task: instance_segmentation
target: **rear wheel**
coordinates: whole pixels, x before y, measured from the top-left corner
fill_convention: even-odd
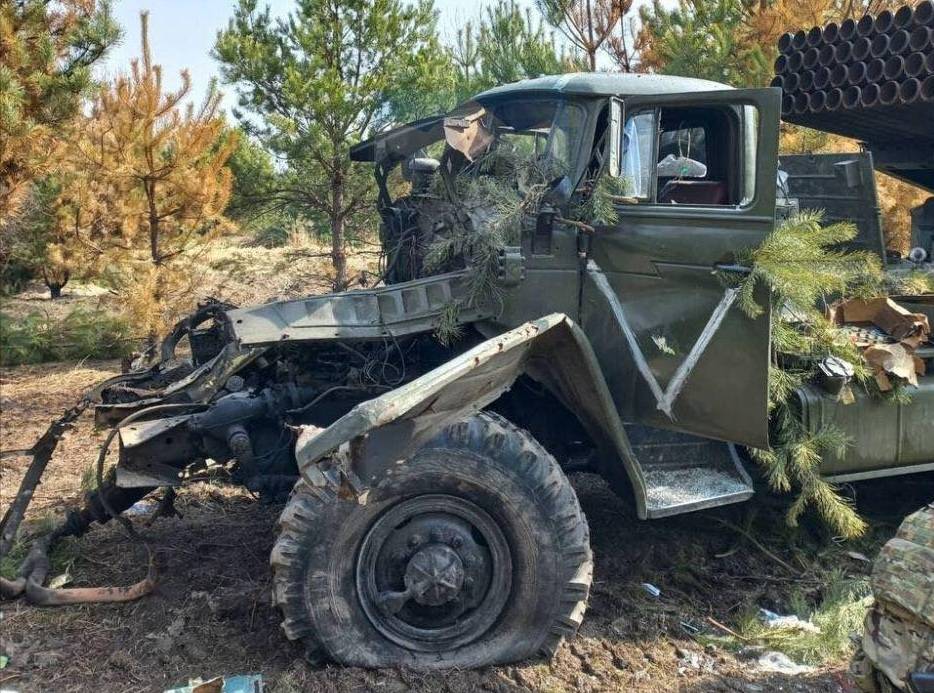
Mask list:
[[[312,488],[299,481],[281,517],[279,537],[272,553],[275,598],[284,615],[283,629],[291,639],[301,639],[311,650],[344,664],[373,667],[404,666],[419,668],[471,667],[515,661],[539,654],[553,655],[563,638],[574,635],[583,617],[592,576],[592,562],[587,525],[573,489],[553,458],[532,437],[495,415],[483,414],[449,427],[370,490],[365,504],[339,496],[337,487]]]

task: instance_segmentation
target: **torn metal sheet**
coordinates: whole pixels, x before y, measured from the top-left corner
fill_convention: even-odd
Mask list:
[[[592,259],[588,264],[588,272],[611,307],[614,316],[624,335],[638,369],[647,383],[657,402],[657,408],[674,421],[673,407],[689,376],[725,318],[738,293],[738,289],[732,288],[725,289],[724,294],[695,343],[672,377],[666,389],[663,391],[640,347],[634,331],[626,318],[622,305],[599,266]]]
[[[557,313],[527,323],[484,342],[402,386],[360,404],[324,430],[304,426],[294,453],[304,481],[314,486],[322,482],[322,474],[337,473],[347,476],[347,488],[363,492],[391,465],[406,458],[447,425],[485,408],[509,388],[522,372],[543,383],[576,412],[585,428],[612,459],[607,464],[618,465],[633,489],[638,517],[647,518],[645,481],[594,354],[582,330],[563,314]],[[346,473],[353,472],[359,480]]]
[[[241,345],[271,344],[284,341],[327,340],[336,338],[371,339],[433,331],[437,328],[445,309],[464,295],[466,273],[461,271],[404,282],[374,289],[354,291],[275,302],[228,312],[235,337]],[[491,316],[493,312],[489,306],[471,305],[463,307],[458,316],[459,320],[467,322]]]

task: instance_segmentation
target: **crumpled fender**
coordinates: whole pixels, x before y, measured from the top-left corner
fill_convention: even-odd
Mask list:
[[[358,495],[378,480],[388,467],[412,454],[447,425],[483,409],[511,387],[517,377],[524,373],[548,386],[581,421],[610,465],[622,465],[633,490],[639,517],[645,518],[645,483],[592,348],[582,330],[567,316],[556,312],[489,339],[405,385],[360,404],[327,428],[303,427],[296,446],[296,460],[304,481],[314,486],[322,485],[324,474],[317,463],[329,457],[336,459]]]

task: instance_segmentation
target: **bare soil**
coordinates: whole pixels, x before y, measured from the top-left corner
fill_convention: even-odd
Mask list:
[[[0,671],[0,688],[24,691],[160,691],[198,677],[261,672],[271,690],[380,691],[566,690],[703,691],[848,691],[845,656],[821,666],[812,673],[793,677],[764,672],[736,646],[709,643],[708,636],[724,634],[708,617],[733,629],[747,611],[762,606],[782,613],[794,591],[818,600],[829,569],[865,574],[869,565],[847,554],[855,549],[872,557],[880,544],[893,534],[902,517],[934,497],[934,479],[930,475],[861,485],[855,488],[859,509],[872,521],[873,535],[857,543],[836,543],[815,525],[790,531],[782,525],[783,500],[766,494],[747,504],[653,522],[636,521],[631,507],[591,474],[573,474],[572,479],[590,523],[597,568],[590,606],[580,637],[563,647],[554,661],[429,675],[395,670],[380,671],[309,665],[280,631],[278,615],[270,603],[269,557],[279,507],[260,504],[243,491],[221,484],[200,484],[181,490],[177,505],[182,517],[160,519],[147,528],[143,516],[133,520],[154,551],[160,573],[157,592],[134,603],[39,609],[20,601],[2,604],[0,651],[10,659]],[[20,367],[0,371],[0,446],[7,451],[26,447],[87,387],[119,369],[113,361]],[[114,522],[64,543],[56,555],[57,572],[68,572],[74,585],[116,585],[133,583],[145,574],[146,553]],[[103,437],[86,416],[62,443],[30,509],[27,533],[41,528],[43,519],[80,500],[80,483]],[[3,512],[29,459],[6,456],[0,462]],[[659,587],[662,596],[653,599],[640,585],[645,581]],[[758,546],[738,531],[746,527]]]

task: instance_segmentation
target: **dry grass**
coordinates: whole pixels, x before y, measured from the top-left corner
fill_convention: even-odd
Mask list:
[[[196,276],[191,279],[195,289],[179,308],[186,311],[194,308],[198,301],[210,296],[242,306],[330,291],[334,275],[327,244],[300,234],[294,234],[284,247],[266,248],[251,245],[248,237],[226,237],[212,244],[195,264]],[[119,310],[118,298],[103,287],[87,281],[72,280],[64,289],[62,298],[52,302],[45,286],[36,281],[17,295],[3,298],[3,312],[15,319],[37,312],[46,315],[53,321],[61,319],[75,308]],[[378,255],[373,248],[366,247],[348,255],[348,273],[355,278],[355,288],[373,282],[378,275]]]

